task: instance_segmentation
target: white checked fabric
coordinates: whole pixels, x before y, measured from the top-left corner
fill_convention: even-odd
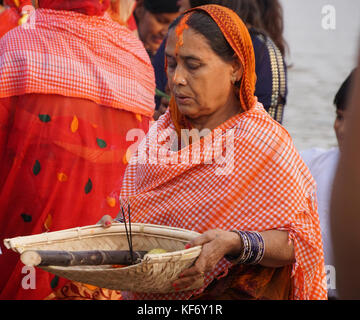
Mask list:
[[[34,28],[26,29],[22,26],[14,29],[0,39],[0,98],[31,93],[56,94],[73,97],[89,99],[101,105],[117,108],[152,117],[154,108],[155,79],[150,60],[141,42],[126,28],[113,21],[107,13],[102,17],[85,15],[71,11],[59,11],[47,9],[37,9],[35,13],[35,19]]]
[[[139,147],[138,153],[134,155],[127,168],[121,194],[123,201],[130,199],[133,222],[149,223],[184,228],[202,233],[213,228],[261,231],[272,229],[289,230],[289,240],[294,240],[296,260],[292,273],[293,289],[291,299],[327,299],[323,251],[315,194],[315,183],[309,171],[297,152],[287,131],[269,116],[259,103],[256,107],[232,118],[213,131],[213,142],[222,144],[222,156],[234,154],[221,164],[213,156],[211,165],[209,159],[202,159],[202,163],[175,163],[175,159],[190,154],[200,145],[204,148],[208,139],[204,139],[178,151],[165,150],[167,144],[164,132],[174,128],[169,111],[157,121]],[[224,258],[218,263],[214,272],[206,273],[205,287],[199,290],[164,295],[160,294],[129,294],[130,299],[188,299],[201,292],[215,278],[225,275],[230,265]],[[144,155],[149,155],[152,151],[158,161],[144,161]],[[226,147],[226,138],[229,142],[232,133],[234,145]],[[219,174],[219,169],[225,169],[227,161],[230,169],[223,174]],[[215,134],[215,130],[221,130],[222,134]]]

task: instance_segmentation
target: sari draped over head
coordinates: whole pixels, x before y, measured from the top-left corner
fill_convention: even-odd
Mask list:
[[[36,268],[36,289],[21,287],[24,274],[18,254],[4,248],[3,239],[65,229],[97,223],[105,213],[114,216],[118,213],[119,194],[113,190],[119,190],[132,148],[148,130],[154,107],[155,80],[150,60],[141,42],[127,28],[112,21],[108,13],[99,16],[105,9],[107,1],[82,1],[70,1],[40,1],[40,4],[68,4],[57,9],[86,8],[85,12],[45,9],[37,9],[34,14],[36,28],[15,28],[0,39],[0,208],[0,233],[1,237],[0,274],[0,299],[42,299],[49,296],[61,299],[109,299],[121,297],[120,293],[91,287],[81,287],[71,282],[64,287],[65,280]],[[127,138],[134,129],[136,133]],[[91,2],[97,5],[91,9]]]
[[[238,16],[230,10],[222,7],[211,5],[191,9],[185,16],[195,11],[205,12],[213,18],[240,59],[244,71],[239,92],[240,101],[243,112],[229,119],[203,138],[181,148],[176,145],[178,129],[183,129],[183,119],[172,97],[169,109],[151,128],[127,167],[120,196],[121,201],[130,201],[132,222],[156,224],[184,228],[202,233],[210,229],[261,231],[276,229],[289,232],[289,240],[294,242],[296,263],[282,268],[268,268],[260,266],[233,265],[224,258],[220,260],[213,271],[206,273],[204,285],[201,289],[168,294],[126,293],[126,297],[132,299],[200,299],[204,296],[211,299],[229,298],[268,299],[326,299],[325,271],[319,220],[317,212],[314,180],[297,152],[287,131],[267,114],[254,95],[255,82],[253,49],[248,31]],[[206,295],[211,288],[219,288],[218,283],[223,287],[214,294]]]

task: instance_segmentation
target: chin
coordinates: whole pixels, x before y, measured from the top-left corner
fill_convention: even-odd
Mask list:
[[[196,119],[198,116],[197,112],[193,112],[196,111],[191,106],[187,105],[178,105],[178,108],[181,114],[188,118],[192,119]]]

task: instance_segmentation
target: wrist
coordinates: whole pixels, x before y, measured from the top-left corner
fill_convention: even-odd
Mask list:
[[[242,242],[240,252],[236,255],[225,255],[225,258],[230,261],[234,264],[257,264],[263,259],[265,251],[265,243],[263,238],[259,232],[252,232],[240,231],[232,230],[233,233],[237,234]]]
[[[226,253],[227,256],[236,257],[240,256],[240,255],[243,251],[243,246],[244,246],[242,238],[234,231],[228,231],[229,235],[229,248]]]

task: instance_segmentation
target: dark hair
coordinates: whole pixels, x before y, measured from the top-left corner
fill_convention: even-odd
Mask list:
[[[189,18],[186,23],[188,26],[196,32],[202,35],[207,39],[208,43],[212,49],[223,61],[228,62],[233,61],[235,53],[230,45],[225,38],[223,34],[218,26],[215,22],[206,12],[196,11]],[[175,19],[169,27],[169,30],[176,27],[179,23],[183,15],[181,15]]]
[[[259,8],[255,0],[190,0],[191,7],[194,7],[209,4],[215,4],[223,6],[231,9],[238,14],[243,21],[248,24],[262,34],[264,31],[264,27],[262,22]]]
[[[285,56],[285,53],[289,51],[288,46],[283,36],[284,28],[283,13],[283,9],[281,5],[278,0],[256,0],[258,7],[260,11],[260,14],[264,29],[268,35],[273,41],[279,49],[283,56]]]
[[[342,84],[336,94],[333,102],[336,107],[337,110],[346,110],[348,101],[347,102],[348,99],[351,87],[354,77],[354,75],[357,69],[354,69]]]
[[[144,0],[144,6],[146,10],[156,14],[157,13],[175,13],[179,11],[179,7],[177,4],[177,0]]]

